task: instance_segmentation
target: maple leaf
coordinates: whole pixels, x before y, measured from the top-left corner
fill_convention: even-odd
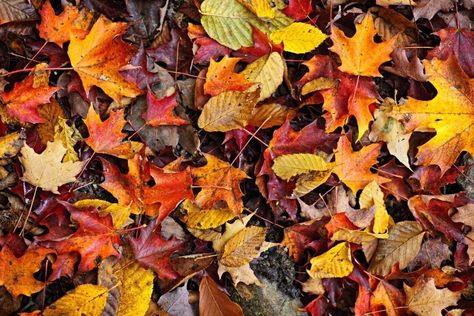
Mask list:
[[[91,207],[87,209],[78,209],[69,203],[61,202],[71,215],[71,218],[79,224],[78,229],[66,239],[52,240],[46,240],[39,243],[43,246],[55,249],[58,254],[65,254],[73,252],[77,252],[82,256],[78,268],[78,272],[86,272],[91,270],[96,267],[98,262],[110,256],[120,256],[114,245],[120,245],[121,241],[119,236],[113,226],[112,217],[108,214],[102,217],[96,209]]]
[[[41,22],[38,26],[38,29],[40,37],[50,42],[53,42],[60,46],[69,41],[71,31],[75,32],[81,38],[87,34],[88,28],[94,15],[90,12],[83,9],[80,13],[76,6],[66,5],[63,11],[60,15],[56,15],[50,1],[49,0],[44,3],[39,12],[41,18]]]
[[[8,114],[24,123],[42,123],[46,121],[39,113],[38,108],[40,105],[48,103],[53,94],[59,90],[59,88],[50,86],[46,83],[38,86],[34,86],[34,75],[30,75],[22,81],[15,83],[12,90],[2,93],[2,98],[6,105]]]
[[[102,286],[90,284],[82,284],[70,291],[64,296],[59,299],[46,308],[42,314],[45,316],[66,315],[87,315],[96,316],[101,315],[107,303],[108,289]]]
[[[6,245],[0,250],[0,285],[5,286],[10,293],[15,296],[22,295],[30,296],[44,288],[46,285],[45,283],[37,280],[32,275],[41,268],[41,264],[47,254],[54,253],[54,250],[43,248],[29,248],[21,257],[17,258],[9,247]]]
[[[96,153],[107,154],[127,159],[134,157],[135,153],[140,151],[143,146],[141,143],[132,141],[122,141],[127,135],[121,131],[126,123],[123,110],[112,111],[106,120],[102,122],[99,115],[95,111],[91,103],[85,121],[89,133],[89,137],[85,139],[86,144],[90,146]]]
[[[83,168],[84,162],[71,162],[73,161],[61,162],[67,151],[60,140],[56,140],[53,142],[48,142],[46,149],[41,154],[37,154],[32,148],[26,145],[22,148],[20,160],[25,170],[22,179],[33,185],[54,193],[59,195],[58,187],[62,185],[76,180],[76,176]]]
[[[99,185],[113,194],[121,205],[129,206],[133,214],[145,214],[151,216],[159,216],[160,219],[164,219],[177,205],[181,201],[187,198],[192,199],[193,195],[191,187],[192,180],[190,171],[188,169],[178,172],[162,170],[155,166],[148,164],[140,155],[136,155],[133,159],[128,160],[129,174],[122,174],[116,165],[104,159],[102,161],[104,172],[105,181]],[[147,182],[153,179],[155,183],[153,186],[149,186]]]
[[[474,154],[474,101],[474,80],[469,78],[462,70],[455,58],[451,56],[445,61],[434,59],[430,61],[424,61],[427,76],[438,92],[435,98],[427,101],[419,100],[409,97],[406,104],[394,107],[389,114],[402,122],[408,131],[436,131],[436,135],[426,143],[418,147],[417,164],[422,165],[439,165],[443,175],[456,160],[460,153],[464,151]]]
[[[147,227],[141,230],[139,238],[131,238],[129,239],[132,250],[136,260],[141,266],[152,270],[157,273],[159,278],[166,279],[175,279],[178,275],[173,269],[170,262],[170,255],[175,252],[181,250],[183,246],[183,242],[173,237],[168,240],[163,239],[158,226],[155,222],[150,222]]]
[[[243,74],[234,72],[235,67],[240,60],[240,58],[234,58],[225,56],[218,62],[211,60],[206,76],[206,81],[204,85],[204,92],[212,96],[215,96],[224,91],[244,91],[254,85],[254,83],[249,81]]]
[[[204,154],[207,161],[206,166],[191,169],[194,185],[200,186],[201,190],[197,195],[195,199],[196,205],[203,209],[209,209],[219,205],[220,202],[225,202],[227,208],[237,215],[241,213],[243,208],[242,195],[240,188],[240,181],[248,177],[245,172],[238,168],[233,167],[227,162],[223,161],[212,155],[208,154]]]
[[[406,304],[409,310],[418,315],[442,315],[442,310],[451,305],[455,305],[461,296],[461,292],[454,292],[448,289],[437,289],[435,286],[434,279],[421,276],[421,277],[417,279],[414,285],[410,287],[404,284],[404,288],[406,295]]]
[[[361,23],[356,25],[356,32],[354,36],[350,38],[346,37],[342,30],[333,27],[331,31],[331,39],[334,45],[329,49],[339,55],[342,64],[339,68],[341,71],[358,76],[380,77],[381,75],[378,69],[381,64],[390,60],[390,55],[394,48],[396,37],[381,43],[375,43],[373,38],[376,34],[373,17],[369,12],[364,17]]]
[[[327,56],[315,55],[308,61],[303,63],[310,70],[295,84],[302,90],[302,94],[308,94],[318,90],[324,99],[323,109],[327,111],[324,115],[326,122],[326,131],[333,131],[338,127],[343,126],[352,115],[356,118],[358,127],[358,138],[359,140],[368,129],[369,123],[373,120],[370,105],[377,101],[378,95],[374,82],[371,79],[363,77],[358,78],[355,76],[344,73],[338,70],[333,60]]]
[[[300,21],[306,19],[313,10],[312,4],[312,0],[289,0],[288,6],[284,8],[283,13],[297,21]]]
[[[242,308],[237,304],[230,300],[230,298],[222,291],[218,287],[209,275],[205,275],[201,280],[199,288],[199,315],[207,316],[222,315],[234,316],[243,315]]]
[[[174,110],[177,106],[176,93],[171,94],[170,96],[166,96],[161,99],[158,98],[152,91],[148,90],[147,95],[147,108],[146,112],[142,114],[142,118],[144,119],[147,124],[153,127],[157,127],[163,125],[186,125],[190,123],[174,114]]]
[[[128,63],[135,53],[135,49],[131,45],[124,42],[120,36],[126,29],[128,25],[122,22],[115,23],[110,21],[103,16],[100,16],[93,26],[88,35],[83,39],[75,32],[72,33],[71,41],[68,48],[68,54],[70,58],[72,66],[81,79],[84,89],[88,94],[93,85],[100,88],[115,101],[120,104],[123,97],[133,98],[142,93],[136,85],[125,80],[118,71]]]
[[[208,62],[219,57],[228,55],[233,51],[230,49],[220,44],[216,41],[208,37],[203,27],[199,25],[188,23],[188,35],[193,42],[198,48],[194,55],[193,62],[195,64],[203,64]]]

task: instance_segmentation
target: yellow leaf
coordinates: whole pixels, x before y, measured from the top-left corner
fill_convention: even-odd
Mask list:
[[[183,220],[189,228],[200,229],[207,229],[219,227],[228,221],[236,217],[236,214],[232,210],[226,209],[201,209],[197,206],[193,204],[193,202],[187,199],[182,204],[183,209],[186,210],[187,213]]]
[[[118,229],[133,223],[133,220],[129,217],[131,212],[131,208],[117,203],[111,203],[103,200],[97,199],[83,199],[85,200],[80,200],[74,203],[74,206],[79,207],[77,208],[95,207],[99,210],[100,215],[110,214],[113,222],[114,228]]]
[[[331,170],[335,164],[326,162],[323,157],[315,154],[310,154],[300,153],[298,154],[291,154],[279,156],[275,160],[272,168],[276,175],[284,180],[288,180],[294,177],[302,174],[306,174],[312,171],[326,171]]]
[[[365,231],[355,230],[343,229],[339,229],[332,235],[332,240],[339,241],[346,241],[359,244],[372,241],[376,239],[386,239],[390,236],[387,234],[376,234]]]
[[[265,239],[267,228],[255,226],[251,226],[243,229],[231,238],[225,245],[222,254],[219,259],[220,263],[229,267],[238,267],[248,263],[260,254],[261,250],[260,249]]]
[[[15,133],[8,134],[2,137],[0,137],[0,159],[3,159],[12,158],[16,156],[20,150],[24,143],[25,136],[21,133],[17,132],[13,132]]]
[[[336,245],[321,255],[311,259],[311,268],[307,273],[313,278],[329,278],[344,277],[350,275],[354,267],[351,261],[351,256],[350,249],[347,243],[343,242]]]
[[[332,172],[332,168],[327,170],[319,171],[312,171],[299,177],[298,177],[294,191],[295,196],[302,196],[307,194],[321,185],[327,181]]]
[[[333,88],[337,86],[338,82],[336,79],[333,79],[324,77],[320,77],[318,78],[310,81],[305,84],[302,88],[301,93],[302,95],[306,95],[315,91],[317,91],[329,89]]]
[[[474,79],[470,78],[461,68],[455,57],[451,56],[447,60],[433,59],[424,61],[425,70],[430,82],[437,90],[436,97],[431,100],[419,100],[409,97],[405,105],[395,106],[389,114],[403,123],[407,131],[436,131],[435,135],[425,143],[418,147],[417,165],[438,165],[444,174],[454,163],[463,150],[474,156]]]
[[[60,140],[56,140],[53,142],[48,142],[46,149],[41,154],[37,154],[32,148],[27,145],[22,148],[20,160],[25,170],[23,176],[23,180],[35,186],[37,186],[45,190],[58,194],[58,187],[62,185],[76,180],[76,176],[81,170],[85,162],[62,162],[63,158],[67,151]]]
[[[292,108],[276,103],[265,103],[254,108],[249,124],[264,129],[276,126],[282,126],[287,119],[292,119],[297,113],[296,109]]]
[[[114,270],[118,280],[118,289],[120,293],[120,296],[117,315],[124,316],[144,316],[148,310],[151,297],[153,290],[153,285],[154,275],[153,271],[141,267],[136,262],[130,265],[125,263],[114,266]]]
[[[74,162],[79,160],[76,152],[74,149],[75,144],[82,139],[79,131],[73,126],[69,126],[66,119],[59,118],[57,123],[54,128],[54,139],[60,139],[67,151],[63,159],[64,162],[70,161]]]
[[[316,27],[310,24],[299,22],[295,22],[282,29],[278,30],[274,32],[270,35],[270,39],[274,42],[278,44],[283,42],[285,51],[298,54],[301,54],[309,52],[319,46],[328,36],[322,32]]]
[[[213,132],[224,132],[236,129],[244,128],[248,123],[252,116],[252,113],[259,97],[260,93],[260,88],[255,90],[246,92],[232,91],[227,91],[209,99],[209,101],[205,104],[202,112],[198,120],[198,126],[206,131]]]
[[[268,98],[273,94],[283,81],[283,77],[285,69],[285,64],[280,54],[276,52],[274,52],[269,55],[263,56],[247,66],[245,70],[240,73],[245,76],[248,81],[254,82],[259,84],[261,89],[258,101],[261,101]]]
[[[331,37],[334,45],[329,49],[339,55],[342,65],[338,68],[342,71],[351,74],[361,76],[382,77],[378,69],[381,64],[390,60],[390,55],[394,48],[396,37],[381,43],[375,43],[374,38],[376,32],[372,15],[369,13],[364,18],[361,23],[356,25],[356,32],[354,36],[350,38],[346,37],[343,31],[335,27],[332,28]]]
[[[373,232],[377,234],[381,234],[386,233],[388,229],[390,224],[393,220],[386,210],[384,200],[384,195],[376,181],[372,181],[364,188],[361,194],[359,201],[361,208],[369,208],[375,205],[375,211],[373,228]]]
[[[267,18],[271,19],[275,17],[275,9],[271,6],[270,5],[269,0],[237,0],[244,6],[255,14],[260,18]]]
[[[46,316],[56,316],[60,315],[75,316],[81,316],[85,315],[92,316],[99,316],[101,315],[107,301],[108,289],[105,287],[89,284],[83,284],[72,290],[44,310],[43,315]]]

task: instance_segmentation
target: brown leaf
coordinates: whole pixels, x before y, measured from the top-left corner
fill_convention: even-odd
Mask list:
[[[243,312],[240,306],[232,301],[230,299],[225,293],[221,291],[211,277],[207,276],[204,276],[201,281],[199,289],[200,296],[199,297],[199,316],[230,316],[243,315]]]

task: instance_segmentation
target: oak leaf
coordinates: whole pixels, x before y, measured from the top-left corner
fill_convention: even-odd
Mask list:
[[[174,114],[174,110],[178,104],[176,98],[176,93],[164,97],[160,99],[153,92],[149,90],[147,93],[147,108],[146,112],[142,114],[142,117],[149,126],[156,127],[166,125],[186,125],[190,123]]]
[[[39,36],[49,42],[53,42],[60,46],[69,41],[71,31],[75,32],[79,36],[84,37],[87,33],[88,29],[94,15],[88,11],[84,10],[80,12],[76,6],[66,5],[63,11],[57,16],[49,0],[44,2],[44,3],[39,11],[41,18],[41,22],[38,26]]]
[[[85,119],[85,123],[89,132],[89,137],[85,139],[86,144],[90,146],[96,153],[107,154],[119,157],[120,158],[130,159],[143,147],[142,143],[131,141],[123,141],[126,135],[122,130],[126,122],[124,118],[124,111],[120,110],[111,112],[109,117],[104,121],[101,120],[99,114],[97,114],[91,104]]]
[[[330,37],[333,42],[333,46],[329,49],[339,55],[342,65],[338,68],[344,72],[359,76],[380,77],[381,75],[378,69],[381,64],[390,60],[390,55],[394,48],[396,37],[381,43],[375,43],[373,38],[376,34],[376,31],[371,13],[365,15],[360,24],[356,24],[356,32],[354,36],[350,38],[346,37],[342,30],[333,27],[332,32]]]
[[[17,258],[9,247],[6,245],[0,250],[0,286],[5,286],[8,291],[14,296],[23,295],[30,296],[44,288],[46,285],[45,283],[37,280],[32,275],[41,268],[41,264],[47,254],[55,252],[53,250],[42,248],[29,248],[21,257]]]
[[[218,62],[211,60],[206,76],[206,81],[204,85],[204,93],[214,96],[226,91],[244,91],[255,84],[247,79],[244,74],[234,72],[235,67],[242,58],[236,58],[225,56]]]
[[[288,26],[274,32],[270,35],[270,39],[277,44],[283,42],[285,51],[298,54],[304,54],[318,47],[327,37],[327,36],[316,27],[308,23],[294,22]]]
[[[59,88],[50,86],[46,84],[33,87],[34,81],[34,75],[30,75],[22,81],[15,83],[12,90],[2,93],[2,97],[3,101],[6,105],[8,115],[18,119],[23,123],[27,122],[30,123],[42,123],[46,121],[40,114],[38,111],[38,107],[43,104],[49,103],[49,101],[52,96]]]
[[[260,89],[258,88],[251,91],[242,92],[236,91],[229,91],[223,92],[216,96],[209,99],[209,101],[205,104],[198,121],[198,126],[206,131],[213,132],[219,131],[224,132],[236,129],[241,129],[248,125],[248,123],[252,116],[253,111],[260,95]]]
[[[215,283],[210,276],[205,275],[201,280],[199,288],[199,315],[208,316],[214,316],[218,315],[222,316],[226,315],[231,316],[238,316],[243,315],[242,308],[237,304],[230,300],[230,298],[222,291],[218,287]]]
[[[318,256],[311,259],[311,268],[307,271],[309,275],[313,278],[317,279],[324,278],[338,278],[348,276],[352,271],[354,267],[351,260],[351,254],[349,244],[345,242],[338,244],[334,246],[326,252]]]
[[[104,310],[106,304],[108,292],[107,288],[102,286],[89,284],[82,284],[75,288],[74,290],[70,291],[65,295],[46,308],[43,313],[44,316],[55,316],[60,315],[79,316],[83,315],[98,316],[102,315],[102,311]]]
[[[384,276],[389,273],[393,265],[398,262],[400,269],[406,268],[412,259],[416,257],[420,249],[424,234],[421,225],[414,221],[403,221],[397,223],[389,229],[389,238],[384,240],[379,240],[377,248],[374,256],[370,262],[369,272]]]
[[[446,288],[444,289],[437,289],[433,278],[428,278],[421,276],[416,281],[414,285],[410,287],[404,284],[404,288],[406,295],[406,304],[409,310],[418,315],[442,315],[442,311],[448,306],[455,305],[461,296],[461,292],[454,292]]]
[[[71,162],[73,161],[61,162],[67,151],[60,140],[56,140],[53,142],[48,142],[46,149],[41,154],[37,154],[32,148],[27,145],[22,148],[20,160],[25,170],[23,175],[23,179],[33,185],[54,193],[59,195],[58,187],[62,185],[76,180],[76,176],[83,168],[84,162]]]
[[[133,46],[124,42],[120,37],[127,27],[127,23],[121,22],[114,23],[103,16],[100,16],[93,26],[90,32],[83,40],[77,32],[72,33],[71,41],[68,48],[68,53],[72,66],[81,79],[85,91],[89,93],[92,86],[96,86],[100,88],[115,101],[120,104],[123,97],[133,98],[141,94],[141,90],[135,85],[125,80],[120,73],[120,69],[128,63],[135,53]]]
[[[409,97],[406,104],[394,107],[389,114],[404,123],[405,128],[409,131],[436,131],[436,135],[426,143],[418,147],[417,164],[422,165],[438,165],[444,174],[456,160],[460,153],[464,150],[474,155],[474,103],[474,80],[470,78],[463,72],[455,58],[451,56],[445,61],[434,59],[430,61],[424,61],[426,73],[437,92],[436,98],[427,101],[419,100]]]

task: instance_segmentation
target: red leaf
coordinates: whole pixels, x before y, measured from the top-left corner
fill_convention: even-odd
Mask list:
[[[157,273],[159,278],[173,279],[179,276],[173,269],[170,263],[170,255],[175,252],[183,248],[183,242],[177,239],[173,236],[170,240],[163,239],[161,235],[159,226],[153,220],[146,228],[141,231],[139,238],[131,238],[130,241],[131,246],[136,259],[141,266],[151,269]]]
[[[297,21],[300,21],[306,19],[312,11],[312,0],[289,0],[288,6],[283,10],[283,13]]]
[[[174,114],[174,110],[177,105],[176,97],[176,93],[173,93],[172,95],[159,99],[157,97],[152,91],[148,90],[147,95],[147,108],[146,112],[142,114],[142,117],[149,126],[157,127],[163,125],[186,125],[190,123]]]

